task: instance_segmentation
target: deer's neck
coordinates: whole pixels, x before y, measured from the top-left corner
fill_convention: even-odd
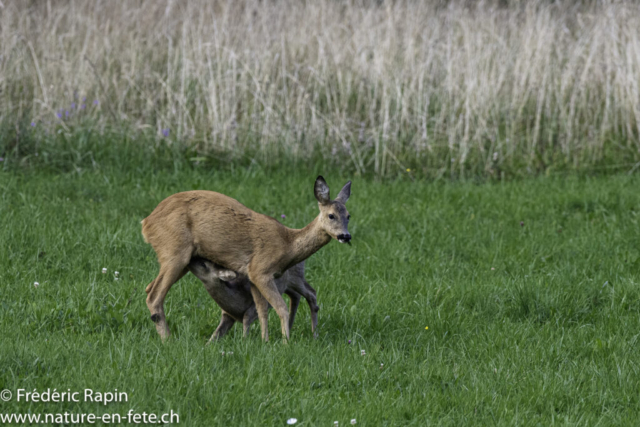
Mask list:
[[[291,265],[294,265],[305,260],[325,245],[330,242],[331,238],[320,226],[318,218],[317,216],[312,222],[302,229],[296,230],[292,230],[292,241],[293,257]]]

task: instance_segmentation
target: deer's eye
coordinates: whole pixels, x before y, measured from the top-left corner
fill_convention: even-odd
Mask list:
[[[329,214],[328,216],[330,220],[331,218],[331,220],[335,219],[335,216],[333,214]]]

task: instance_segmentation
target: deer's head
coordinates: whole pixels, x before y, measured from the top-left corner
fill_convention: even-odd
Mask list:
[[[334,200],[330,200],[330,190],[326,182],[322,176],[318,176],[315,182],[314,191],[315,196],[318,201],[320,210],[319,223],[322,228],[328,235],[342,243],[350,243],[351,235],[348,230],[348,225],[350,216],[345,205],[350,196],[351,181],[347,182]]]

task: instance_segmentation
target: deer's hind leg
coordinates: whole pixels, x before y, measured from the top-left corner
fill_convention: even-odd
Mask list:
[[[185,275],[188,271],[187,267],[191,258],[191,252],[190,251],[181,255],[177,255],[160,262],[160,272],[154,281],[149,284],[146,289],[147,295],[146,303],[151,314],[151,318],[155,324],[157,331],[163,340],[169,337],[170,333],[165,317],[164,306],[164,301],[166,296],[172,285]]]

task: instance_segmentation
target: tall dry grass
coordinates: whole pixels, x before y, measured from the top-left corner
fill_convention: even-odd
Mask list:
[[[225,150],[239,155],[251,151],[268,155],[278,150],[302,157],[316,151],[359,170],[385,174],[408,166],[441,171],[470,170],[494,172],[503,168],[527,168],[534,171],[556,164],[581,167],[604,161],[637,161],[640,155],[640,6],[624,1],[577,5],[535,0],[502,8],[499,3],[414,2],[260,1],[173,1],[169,0],[47,1],[4,0],[0,13],[0,122],[26,118],[37,126],[69,127],[82,117],[90,118],[96,128],[115,127],[144,131],[204,150]]]

